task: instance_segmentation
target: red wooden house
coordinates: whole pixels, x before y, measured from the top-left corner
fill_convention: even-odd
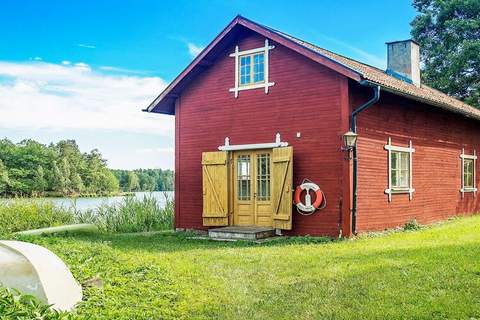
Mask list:
[[[428,223],[459,214],[471,214],[480,211],[480,199],[477,195],[478,165],[476,152],[480,149],[480,110],[420,83],[419,45],[411,40],[387,43],[388,67],[385,71],[334,53],[239,16],[234,19],[152,103],[145,111],[174,115],[176,124],[175,181],[175,224],[177,228],[207,229],[214,226],[247,225],[272,227],[286,234],[303,234],[336,236],[400,226],[414,218],[420,223]],[[299,214],[293,202],[293,191],[305,178],[319,185],[325,196],[320,209],[309,215]],[[357,135],[356,144],[348,148],[343,145],[349,131]]]

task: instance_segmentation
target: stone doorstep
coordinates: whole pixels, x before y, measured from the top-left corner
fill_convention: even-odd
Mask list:
[[[275,229],[272,228],[248,226],[243,227],[237,226],[231,226],[227,227],[209,229],[208,234],[210,238],[215,239],[238,240],[256,240],[263,239],[275,236]]]

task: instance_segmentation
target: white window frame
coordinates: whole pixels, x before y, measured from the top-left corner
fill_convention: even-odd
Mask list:
[[[415,150],[412,146],[412,140],[409,141],[409,146],[407,147],[396,146],[392,145],[391,139],[389,136],[388,143],[383,148],[388,151],[388,188],[384,191],[388,196],[388,201],[391,202],[392,200],[392,194],[409,193],[409,200],[413,200],[413,193],[415,190],[413,187],[413,175],[412,173],[413,169],[412,162],[413,154]],[[403,152],[409,153],[409,187],[406,189],[394,189],[392,186],[391,173],[392,175],[392,151]]]
[[[476,183],[476,161],[477,159],[476,150],[473,151],[473,155],[471,155],[465,154],[465,152],[464,148],[462,148],[462,152],[460,156],[461,160],[461,187],[460,191],[462,195],[462,199],[464,197],[464,193],[466,193],[473,192],[475,197],[476,195],[477,190],[478,191]],[[473,160],[473,188],[467,188],[465,187],[464,174],[464,169],[465,159]]]
[[[251,50],[240,51],[238,44],[235,48],[235,52],[228,55],[235,58],[235,84],[234,88],[230,88],[228,92],[234,92],[235,98],[238,98],[239,92],[240,91],[252,89],[264,88],[266,94],[268,95],[269,87],[276,84],[273,82],[269,82],[269,51],[276,47],[273,45],[269,45],[268,39],[265,39],[265,46],[260,48],[250,49]],[[240,61],[240,56],[247,55],[255,54],[256,53],[264,53],[264,81],[247,85],[240,85],[239,65]],[[253,60],[252,64],[251,68],[253,68]]]

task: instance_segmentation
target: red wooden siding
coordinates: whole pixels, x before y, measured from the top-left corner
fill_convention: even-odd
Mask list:
[[[325,190],[328,203],[327,208],[308,217],[301,216],[294,212],[293,227],[292,234],[331,235],[335,237],[338,233],[341,220],[340,211],[342,195],[342,173],[344,169],[343,154],[340,150],[341,144],[341,135],[345,129],[341,124],[342,110],[348,109],[346,78],[276,43],[276,48],[270,51],[270,81],[275,82],[275,86],[269,88],[269,93],[265,94],[263,89],[241,91],[237,100],[228,89],[234,87],[234,59],[227,56],[234,51],[235,44],[240,45],[240,51],[264,46],[265,38],[250,32],[245,34],[205,71],[183,92],[176,107],[176,196],[176,228],[202,228],[202,197],[201,152],[206,151],[215,151],[219,145],[223,145],[225,136],[230,137],[231,144],[240,144],[274,142],[275,133],[280,132],[283,141],[287,141],[294,149],[294,183],[299,184],[306,177],[317,183]],[[301,132],[301,138],[296,138],[296,132]]]
[[[414,217],[420,223],[429,223],[458,214],[469,214],[480,211],[480,193],[475,198],[472,193],[465,193],[463,200],[460,193],[461,183],[461,161],[460,156],[462,149],[471,154],[474,148],[480,152],[480,126],[479,122],[417,102],[382,91],[381,100],[358,117],[358,152],[359,162],[358,207],[357,229],[359,232],[389,228],[402,225]],[[413,143],[413,187],[415,191],[410,202],[408,194],[393,194],[391,203],[384,191],[388,186],[388,154],[384,147],[389,136],[393,145],[408,146],[409,140]],[[357,106],[367,98],[364,90],[351,82],[350,93],[352,106]],[[479,183],[479,165],[477,160],[477,186]]]

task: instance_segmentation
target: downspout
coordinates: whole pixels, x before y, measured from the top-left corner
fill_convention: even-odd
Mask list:
[[[351,131],[357,134],[357,129],[356,118],[358,114],[367,109],[375,103],[379,101],[380,97],[380,86],[371,83],[365,80],[359,81],[360,85],[372,88],[374,94],[372,98],[354,110],[351,114]],[[356,235],[356,226],[357,204],[358,175],[358,167],[357,148],[356,144],[353,150],[353,183],[352,187],[353,191],[352,208],[352,233]]]

